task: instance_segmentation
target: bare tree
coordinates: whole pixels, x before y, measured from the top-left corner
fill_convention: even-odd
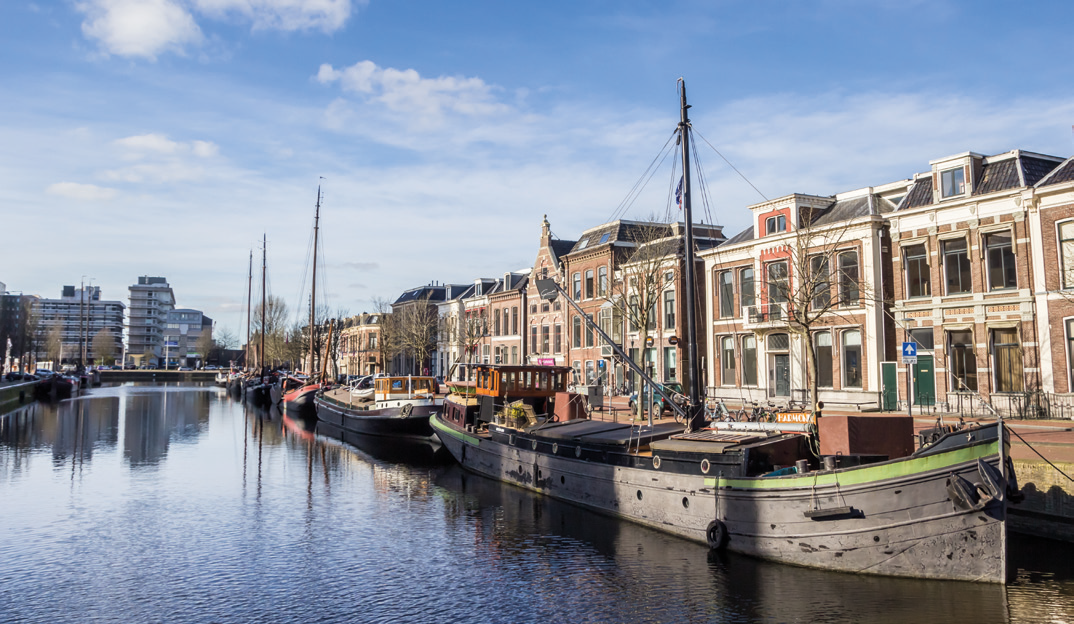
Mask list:
[[[217,345],[210,330],[203,330],[199,336],[195,344],[195,349],[200,357],[203,367],[208,360],[211,353]]]
[[[238,349],[240,345],[238,336],[227,326],[222,326],[216,333],[216,339],[217,345],[224,349],[233,350]]]
[[[646,353],[646,344],[651,332],[657,328],[656,320],[663,292],[674,285],[674,280],[679,271],[679,263],[677,259],[681,253],[683,241],[681,236],[673,235],[669,225],[655,221],[655,216],[632,232],[631,241],[633,246],[621,260],[617,276],[611,287],[611,298],[616,312],[626,321],[628,333],[639,333],[640,354]],[[673,278],[669,281],[666,276],[670,271]]]
[[[484,314],[466,314],[465,309],[460,315],[456,316],[443,315],[439,320],[440,330],[446,341],[454,345],[459,354],[458,362],[453,362],[451,368],[445,378],[450,378],[458,364],[474,364],[478,347],[482,338],[488,334],[488,320]],[[471,367],[466,367],[466,379],[470,379],[472,375]]]
[[[864,227],[862,222],[850,219],[834,223],[817,225],[817,213],[803,211],[800,224],[785,251],[784,259],[767,262],[764,268],[764,293],[759,293],[768,303],[766,315],[771,319],[786,319],[788,331],[801,337],[805,343],[806,372],[812,410],[816,412],[818,408],[819,371],[815,341],[817,329],[845,322],[847,313],[860,313],[862,304],[875,296],[867,280],[861,280],[861,254],[859,248],[847,244],[862,237],[854,230]]]
[[[91,343],[91,347],[95,360],[97,364],[102,364],[108,360],[114,363],[117,349],[116,338],[112,330],[108,328],[104,328],[97,332],[94,336]]]
[[[413,355],[414,363],[413,374],[423,374],[421,369],[429,355],[435,348],[439,320],[436,306],[430,302],[430,295],[426,296],[400,307],[393,316],[398,315],[398,321],[397,328],[400,344],[404,351]]]
[[[379,318],[379,335],[378,347],[382,369],[386,372],[388,368],[388,362],[400,352],[401,344],[401,332],[399,328],[399,319],[393,314],[390,302],[383,298],[378,297],[373,299],[373,306]]]
[[[44,344],[46,357],[53,362],[54,370],[59,370],[59,367],[62,363],[62,330],[61,325],[57,324],[51,326],[45,339]]]
[[[266,300],[263,327],[262,320],[261,303],[256,304],[253,310],[251,344],[260,345],[262,332],[264,332],[265,340],[264,362],[269,365],[284,361],[287,356],[286,350],[287,340],[287,306],[284,300],[280,297],[269,295]]]

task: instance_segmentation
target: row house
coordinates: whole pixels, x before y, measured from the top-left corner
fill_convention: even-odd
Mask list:
[[[529,269],[524,271],[505,273],[502,279],[497,282],[487,296],[490,318],[488,323],[486,340],[491,349],[491,363],[517,365],[525,361],[526,353],[522,331],[526,326],[526,296],[529,280]]]
[[[434,356],[435,375],[452,380],[463,380],[465,376],[465,367],[460,368],[458,364],[464,363],[470,359],[472,339],[468,341],[466,337],[475,335],[476,328],[467,328],[467,321],[465,301],[474,292],[475,284],[446,284],[444,300],[438,303],[438,322],[437,347]]]
[[[389,365],[389,374],[432,374],[432,364],[438,357],[437,348],[439,304],[445,301],[447,286],[436,283],[409,289],[403,293],[391,304],[393,321],[390,333],[394,333],[398,348]]]
[[[817,377],[820,401],[866,406],[878,403],[882,361],[887,357],[890,341],[885,312],[883,288],[890,247],[883,215],[896,209],[892,198],[903,186],[869,188],[830,197],[794,194],[751,206],[751,226],[710,251],[702,252],[707,283],[705,340],[712,357],[707,360],[708,395],[739,403],[776,398],[806,400],[810,379]]]
[[[390,315],[375,313],[363,313],[345,320],[340,330],[339,349],[339,374],[351,376],[372,375],[383,371],[383,361],[381,337],[383,321]]]
[[[991,156],[967,152],[932,161],[930,170],[916,175],[906,186],[907,193],[890,219],[893,245],[894,301],[893,313],[899,340],[918,344],[918,362],[910,367],[894,362],[889,366],[898,368],[898,396],[910,396],[915,404],[958,410],[981,399],[1002,407],[1004,399],[1042,388],[1042,344],[1049,344],[1047,333],[1037,336],[1042,311],[1045,326],[1050,315],[1039,295],[1050,281],[1057,286],[1058,272],[1051,279],[1045,274],[1060,264],[1053,248],[1050,258],[1042,241],[1061,235],[1054,218],[1062,213],[1062,207],[1049,208],[1049,225],[1041,237],[1042,218],[1038,215],[1036,186],[1063,162],[1059,158],[1016,150]]]
[[[561,296],[552,301],[542,299],[537,288],[536,279],[553,279],[562,290],[569,289],[564,258],[575,246],[578,241],[554,238],[551,231],[551,227],[546,214],[542,220],[538,251],[525,290],[520,293],[524,312],[521,326],[526,333],[521,345],[521,362],[532,365],[569,366],[568,319],[573,316],[566,301]]]
[[[1023,198],[1023,203],[1028,205],[1030,223],[1039,220],[1039,227],[1031,227],[1031,235],[1037,234],[1033,246],[1043,251],[1033,255],[1033,273],[1042,277],[1035,281],[1034,289],[1037,311],[1037,330],[1040,342],[1044,347],[1040,350],[1042,390],[1049,393],[1067,394],[1068,405],[1074,390],[1074,157],[1066,160],[1037,182],[1032,193]]]

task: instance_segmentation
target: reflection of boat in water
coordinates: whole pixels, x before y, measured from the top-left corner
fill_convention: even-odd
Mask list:
[[[316,424],[316,433],[341,441],[354,447],[374,459],[392,463],[400,463],[412,465],[441,465],[453,463],[451,455],[444,450],[443,446],[433,439],[395,438],[380,436],[373,436],[343,429],[329,423],[321,421]]]
[[[440,407],[443,401],[435,396],[437,383],[433,377],[419,376],[393,376],[377,378],[374,383],[373,401],[360,401],[353,398],[348,388],[344,387],[323,393],[317,397],[317,418],[333,426],[355,433],[381,436],[427,438],[433,434],[429,422],[430,418]]]
[[[687,423],[685,427],[672,422],[647,425],[589,420],[584,413],[571,415],[566,385],[569,367],[476,365],[476,396],[451,394],[432,423],[439,438],[463,466],[475,472],[723,549],[801,566],[878,575],[1004,583],[1008,579],[1006,514],[1008,499],[1018,497],[1009,455],[1009,438],[1002,421],[937,433],[938,439],[913,451],[913,422],[909,417],[889,417],[884,426],[875,417],[847,423],[847,429],[869,428],[873,437],[888,437],[882,452],[871,456],[850,448],[847,435],[822,457],[821,438],[801,423],[748,423],[708,422],[701,402],[692,292],[695,266],[690,202],[688,105],[682,86],[679,134],[684,174],[681,195],[686,224],[683,256],[661,255],[661,262],[682,262],[686,292],[686,362],[690,383],[686,409],[672,401],[671,406]],[[666,394],[552,278],[534,280],[543,299],[565,301],[616,356],[668,400]]]

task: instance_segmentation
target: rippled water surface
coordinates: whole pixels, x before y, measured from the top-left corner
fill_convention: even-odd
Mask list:
[[[1074,547],[1024,538],[1011,544],[1020,577],[1008,587],[963,583],[902,580],[815,571],[711,553],[706,547],[547,499],[461,471],[438,447],[347,436],[295,422],[279,413],[250,410],[212,386],[126,386],[96,389],[81,399],[31,407],[0,420],[0,622],[810,622],[1074,622]]]

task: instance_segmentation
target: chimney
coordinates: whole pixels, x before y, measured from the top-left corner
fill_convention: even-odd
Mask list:
[[[544,215],[542,221],[542,231],[541,238],[540,242],[542,247],[548,247],[550,243],[551,238],[550,225],[547,219],[547,215]]]

